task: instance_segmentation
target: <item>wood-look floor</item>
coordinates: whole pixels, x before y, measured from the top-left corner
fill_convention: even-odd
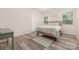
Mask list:
[[[58,41],[56,41],[56,42],[52,40],[55,38],[51,38],[46,36],[37,36],[34,34],[27,34],[29,35],[24,35],[16,37],[15,36],[14,45],[14,50],[78,50],[79,48],[79,41],[75,38],[72,36],[67,35],[63,35],[59,37]],[[9,39],[9,43],[8,46],[6,42],[4,45],[4,47],[3,49],[0,45],[0,49],[5,50],[11,50],[11,39]]]

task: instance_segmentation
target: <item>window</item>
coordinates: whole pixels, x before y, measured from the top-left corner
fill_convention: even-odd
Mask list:
[[[72,24],[73,22],[73,13],[71,12],[66,12],[68,13],[64,13],[63,18],[63,24]]]
[[[46,17],[48,16],[44,17],[44,24],[48,24],[48,17]]]

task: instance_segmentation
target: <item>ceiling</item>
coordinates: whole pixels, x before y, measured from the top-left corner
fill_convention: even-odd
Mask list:
[[[37,10],[42,11],[42,12],[47,11],[53,8],[36,8]]]

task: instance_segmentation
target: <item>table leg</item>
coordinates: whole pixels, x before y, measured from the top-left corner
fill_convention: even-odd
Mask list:
[[[14,32],[12,35],[12,50],[14,50]]]
[[[7,38],[7,45],[9,42],[9,38]]]

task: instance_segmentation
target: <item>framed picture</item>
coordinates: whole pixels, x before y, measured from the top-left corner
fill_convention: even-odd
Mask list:
[[[63,14],[63,24],[73,24],[73,12],[67,12]]]

